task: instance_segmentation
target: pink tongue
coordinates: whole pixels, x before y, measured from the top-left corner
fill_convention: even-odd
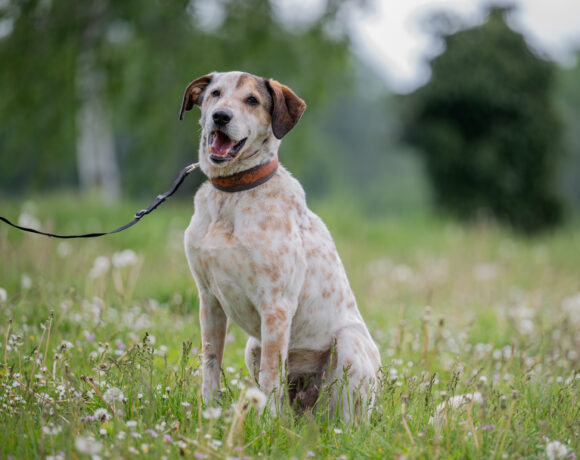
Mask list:
[[[217,132],[211,146],[211,150],[213,155],[220,156],[226,156],[229,150],[233,147],[234,143],[230,138],[221,132]]]

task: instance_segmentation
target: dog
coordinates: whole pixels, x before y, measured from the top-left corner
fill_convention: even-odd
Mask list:
[[[330,416],[351,420],[358,416],[366,417],[372,404],[380,361],[379,351],[363,320],[331,235],[321,219],[307,208],[304,189],[278,161],[278,150],[281,140],[300,120],[307,105],[290,88],[276,81],[241,72],[213,73],[195,79],[186,87],[179,119],[196,105],[201,108],[200,168],[209,179],[197,192],[194,199],[194,212],[184,237],[186,256],[199,293],[202,349],[202,397],[206,404],[214,403],[219,394],[222,359],[228,319],[240,326],[249,336],[245,350],[245,363],[262,391],[269,396],[270,414],[278,415],[283,405],[285,385],[291,405],[300,412],[319,409],[324,381],[328,386],[326,403]]]

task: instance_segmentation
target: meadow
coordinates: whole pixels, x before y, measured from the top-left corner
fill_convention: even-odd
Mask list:
[[[192,211],[191,201],[167,203],[135,227],[120,234],[92,240],[57,240],[21,233],[0,224],[0,458],[202,458],[576,458],[580,451],[580,227],[575,221],[553,232],[529,239],[486,222],[467,226],[427,213],[411,213],[370,219],[362,217],[354,205],[339,203],[313,203],[312,208],[325,220],[335,239],[365,320],[381,351],[383,365],[375,410],[368,422],[358,420],[350,426],[327,420],[322,413],[296,417],[288,407],[277,419],[260,413],[261,397],[242,362],[246,334],[230,323],[223,368],[223,392],[219,409],[203,407],[200,397],[200,336],[197,293],[182,249],[182,236]],[[128,220],[144,203],[126,202],[111,207],[63,193],[24,201],[0,201],[1,214],[27,224],[63,233],[114,228]]]

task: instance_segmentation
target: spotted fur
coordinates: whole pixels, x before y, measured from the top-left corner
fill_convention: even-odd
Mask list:
[[[245,350],[246,364],[262,390],[271,397],[270,407],[275,415],[280,408],[280,382],[287,382],[290,399],[299,410],[311,410],[317,400],[322,382],[331,383],[329,413],[351,419],[371,403],[380,358],[378,350],[361,316],[333,240],[322,220],[308,209],[302,187],[283,166],[269,181],[253,189],[232,193],[217,190],[208,182],[201,187],[195,197],[195,212],[185,233],[185,248],[188,262],[199,291],[203,363],[203,398],[209,404],[216,397],[220,384],[220,373],[228,318],[240,326],[249,336]],[[200,105],[202,132],[199,153],[201,168],[209,178],[227,176],[267,162],[276,156],[281,138],[297,123],[305,108],[305,103],[287,87],[275,81],[240,72],[211,73],[191,83],[185,94],[182,112]],[[211,158],[210,136],[216,127],[211,115],[218,110],[228,110],[234,115],[223,131],[234,141],[247,140],[237,155],[231,161],[216,163]],[[254,97],[259,104],[249,105],[248,96]]]

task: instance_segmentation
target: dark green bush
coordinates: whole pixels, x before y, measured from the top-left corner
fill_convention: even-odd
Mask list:
[[[482,215],[489,215],[522,231],[533,232],[556,224],[562,219],[562,205],[555,191],[554,176],[561,154],[561,129],[551,103],[555,65],[539,57],[529,48],[522,35],[511,29],[505,22],[506,9],[494,7],[490,10],[487,22],[479,26],[452,32],[441,32],[446,51],[431,61],[432,76],[428,84],[404,98],[406,140],[418,147],[424,156],[428,176],[432,186],[436,203],[441,209],[469,219]]]

